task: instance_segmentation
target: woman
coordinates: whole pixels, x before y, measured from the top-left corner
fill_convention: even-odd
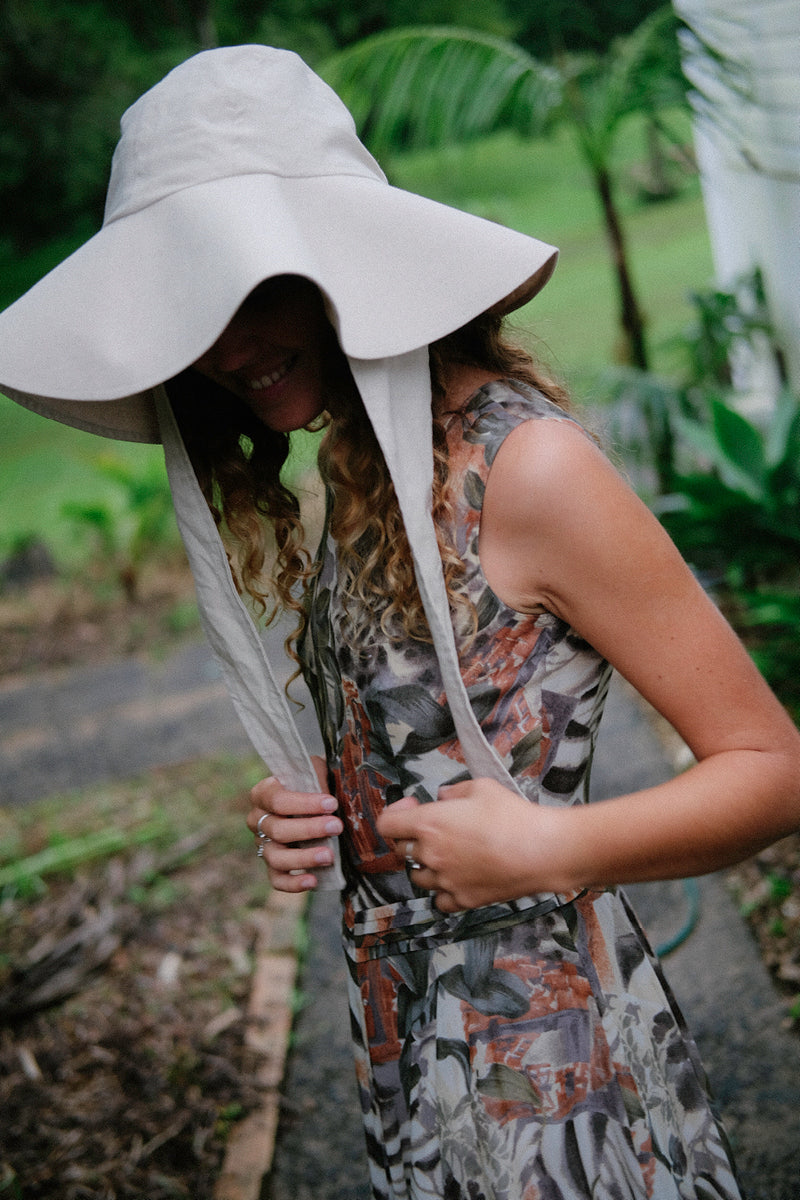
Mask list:
[[[274,773],[255,788],[248,822],[275,887],[294,891],[341,884],[356,1058],[376,1198],[733,1197],[739,1193],[695,1052],[618,883],[706,872],[744,856],[798,825],[800,742],[790,722],[656,523],[564,409],[562,395],[503,336],[500,319],[543,287],[555,263],[552,247],[388,187],[335,96],[294,56],[259,46],[210,51],[182,65],[125,114],[102,232],[0,318],[0,380],[14,398],[51,416],[111,435],[162,439],[204,621],[245,725]],[[587,807],[588,768],[612,663],[678,728],[698,760],[679,780]],[[312,764],[241,597],[295,612],[301,636],[294,653],[312,689],[327,759]],[[328,421],[320,462],[330,500],[318,563],[306,555],[296,499],[279,479],[291,431]],[[273,537],[272,578],[261,579]]]

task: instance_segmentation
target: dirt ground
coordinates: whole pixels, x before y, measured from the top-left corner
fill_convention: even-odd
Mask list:
[[[252,842],[243,824],[249,788],[261,774],[258,764],[221,758],[150,772],[145,778],[87,790],[64,799],[0,812],[0,875],[13,862],[32,862],[44,850],[70,847],[112,827],[144,833],[146,840],[120,853],[87,858],[68,871],[39,875],[34,871],[0,887],[0,1196],[92,1200],[211,1196],[232,1125],[259,1101],[253,1058],[244,1043],[244,1007],[250,989],[253,952],[267,891],[266,874],[252,861]],[[136,602],[78,582],[43,581],[0,597],[0,677],[88,663],[143,650],[158,654],[181,638],[199,636],[189,572],[179,566],[144,579]]]
[[[211,1197],[231,1126],[259,1102],[253,1062],[243,1040],[243,1013],[251,978],[253,947],[266,894],[265,874],[244,868],[253,850],[241,818],[259,765],[220,758],[152,772],[142,780],[126,781],[24,809],[0,811],[0,870],[49,848],[63,846],[112,825],[147,832],[148,840],[121,853],[99,855],[55,875],[29,873],[0,889],[0,1195],[31,1200],[107,1200],[147,1196],[149,1200]],[[43,581],[0,598],[0,677],[149,650],[158,654],[180,637],[198,637],[189,572],[177,566],[143,581],[135,602],[82,585]],[[787,1023],[800,1030],[800,835],[789,838],[731,872],[729,881],[787,1006]]]
[[[63,801],[42,805],[0,817],[0,846],[15,843],[18,862],[49,848],[68,849],[77,840],[111,827],[131,830],[131,848],[124,853],[90,859],[69,871],[41,877],[33,873],[0,890],[0,1111],[0,1195],[77,1200],[124,1198],[211,1197],[231,1125],[259,1102],[254,1063],[243,1036],[254,949],[267,892],[266,875],[252,860],[252,842],[241,821],[258,765],[220,759],[164,769],[139,780],[92,789]],[[136,830],[146,833],[144,844],[135,845]]]
[[[48,577],[35,579],[22,588],[3,588],[0,577],[0,677],[59,667],[81,666],[144,651],[157,657],[183,638],[200,636],[193,582],[187,565],[181,559],[155,563],[142,572],[133,600],[109,578],[94,578],[88,573],[72,578]]]
[[[800,834],[793,834],[728,872],[730,885],[743,916],[757,941],[764,961],[787,1008],[786,1025],[800,1034]]]

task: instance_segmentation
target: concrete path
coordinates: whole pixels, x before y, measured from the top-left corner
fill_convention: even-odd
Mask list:
[[[0,684],[0,804],[17,804],[99,780],[134,775],[157,765],[222,751],[249,753],[249,748],[206,646],[192,644],[159,664],[140,659],[100,667],[7,680]],[[783,1010],[749,934],[719,876],[700,880],[700,919],[693,933],[666,961],[666,972],[697,1041],[734,1143],[746,1200],[798,1200],[800,1196],[800,1038],[781,1028]],[[261,1200],[368,1200],[362,1143],[349,1048],[349,1035],[335,897],[320,895],[311,906],[311,947],[301,980],[304,1004],[298,1019],[285,1080],[284,1105],[271,1172]],[[622,684],[613,691],[595,764],[595,793],[598,798],[660,781],[673,773],[673,759],[636,698]],[[687,895],[681,883],[629,888],[654,944],[665,944],[683,927],[687,914]]]
[[[15,676],[0,682],[0,804],[15,804],[109,779],[130,777],[156,765],[165,765],[224,750],[247,753],[250,745],[229,700],[217,668],[204,644],[189,644],[162,662],[132,658],[92,667]]]

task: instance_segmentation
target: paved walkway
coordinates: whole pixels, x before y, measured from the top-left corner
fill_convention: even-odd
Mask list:
[[[157,665],[143,660],[4,681],[0,686],[0,804],[17,804],[99,780],[136,774],[152,766],[225,750],[247,753],[249,749],[209,654],[203,645],[192,645]],[[735,1147],[746,1200],[797,1200],[800,1195],[800,1039],[781,1028],[783,1010],[751,939],[719,877],[700,880],[700,919],[694,931],[666,961],[666,971],[699,1045]],[[305,1002],[297,1022],[284,1085],[285,1102],[271,1170],[261,1200],[368,1200],[352,1070],[335,897],[320,896],[311,904],[311,947],[300,982]],[[622,684],[613,691],[595,764],[596,798],[660,781],[673,771],[672,759],[637,699]],[[688,900],[683,884],[642,885],[629,889],[655,945],[667,943],[685,924]]]

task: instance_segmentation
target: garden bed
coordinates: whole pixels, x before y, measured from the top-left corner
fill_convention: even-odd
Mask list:
[[[63,802],[0,815],[0,843],[26,861],[49,846],[59,853],[92,832],[113,828],[130,831],[131,848],[124,853],[91,859],[71,871],[41,878],[34,875],[6,888],[0,907],[0,1111],[0,1194],[57,1200],[211,1198],[232,1126],[264,1102],[258,1057],[245,1036],[255,948],[263,931],[268,890],[265,872],[257,867],[242,816],[258,765],[217,759],[151,772],[145,779],[90,789]],[[143,845],[134,845],[142,829],[152,834]]]

